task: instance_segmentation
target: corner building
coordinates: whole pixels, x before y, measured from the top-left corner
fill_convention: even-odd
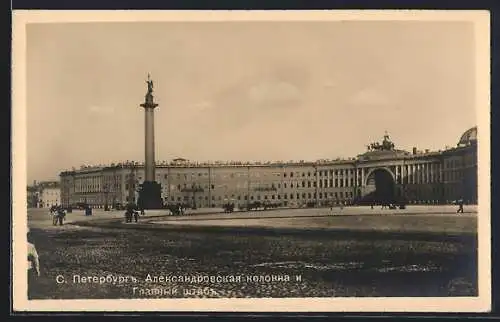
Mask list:
[[[222,162],[201,163],[182,159],[156,163],[156,181],[162,185],[162,198],[164,203],[180,203],[200,207],[221,207],[224,203],[231,202],[242,208],[251,203],[257,202],[286,207],[301,207],[309,205],[327,206],[338,204],[365,204],[389,202],[403,202],[411,204],[445,204],[461,198],[468,204],[477,204],[477,127],[465,131],[455,147],[440,151],[419,151],[415,148],[410,152],[396,149],[387,134],[380,143],[371,143],[366,152],[350,159],[324,160],[313,162],[268,162],[264,163]],[[77,170],[65,171],[60,174],[61,192],[61,201],[64,206],[86,203],[97,209],[107,205],[123,205],[130,201],[137,201],[138,187],[145,179],[144,164],[136,162],[124,162],[105,166],[83,167]]]

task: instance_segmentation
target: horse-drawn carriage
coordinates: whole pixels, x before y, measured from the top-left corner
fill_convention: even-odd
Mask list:
[[[406,207],[405,203],[402,202],[394,203],[383,202],[381,205],[381,209],[387,208],[391,210],[400,209],[406,209]]]
[[[135,210],[130,210],[132,211],[127,210],[125,214],[126,222],[128,223],[133,221],[138,222],[139,212]]]
[[[223,206],[224,213],[232,213],[234,211],[234,207],[235,207],[234,203],[225,203]]]
[[[180,215],[184,215],[184,214],[186,207],[185,205],[178,203],[176,204],[169,204],[165,205],[165,208],[169,210],[172,215],[176,216]]]

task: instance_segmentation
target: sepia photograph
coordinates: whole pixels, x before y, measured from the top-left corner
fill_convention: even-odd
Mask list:
[[[31,10],[13,12],[13,119],[13,149],[12,276],[14,309],[28,311],[362,311],[487,312],[490,308],[490,188],[489,15],[487,11],[218,11],[123,11],[55,12]]]

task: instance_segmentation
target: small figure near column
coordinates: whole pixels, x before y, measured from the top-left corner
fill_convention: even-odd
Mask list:
[[[57,216],[59,225],[62,226],[63,224],[63,222],[66,216],[66,213],[64,209],[60,206],[57,211]]]
[[[85,215],[87,216],[91,216],[92,214],[92,209],[88,204],[85,209]]]
[[[463,207],[464,203],[463,198],[460,198],[457,202],[457,203],[459,207],[457,210],[457,213],[462,213],[462,214],[464,213],[464,209]]]

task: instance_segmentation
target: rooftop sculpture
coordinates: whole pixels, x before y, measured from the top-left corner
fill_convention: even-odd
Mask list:
[[[391,141],[389,136],[387,132],[386,131],[382,142],[382,143],[377,142],[367,145],[368,152],[369,151],[392,151],[396,148],[395,147],[394,143]]]

